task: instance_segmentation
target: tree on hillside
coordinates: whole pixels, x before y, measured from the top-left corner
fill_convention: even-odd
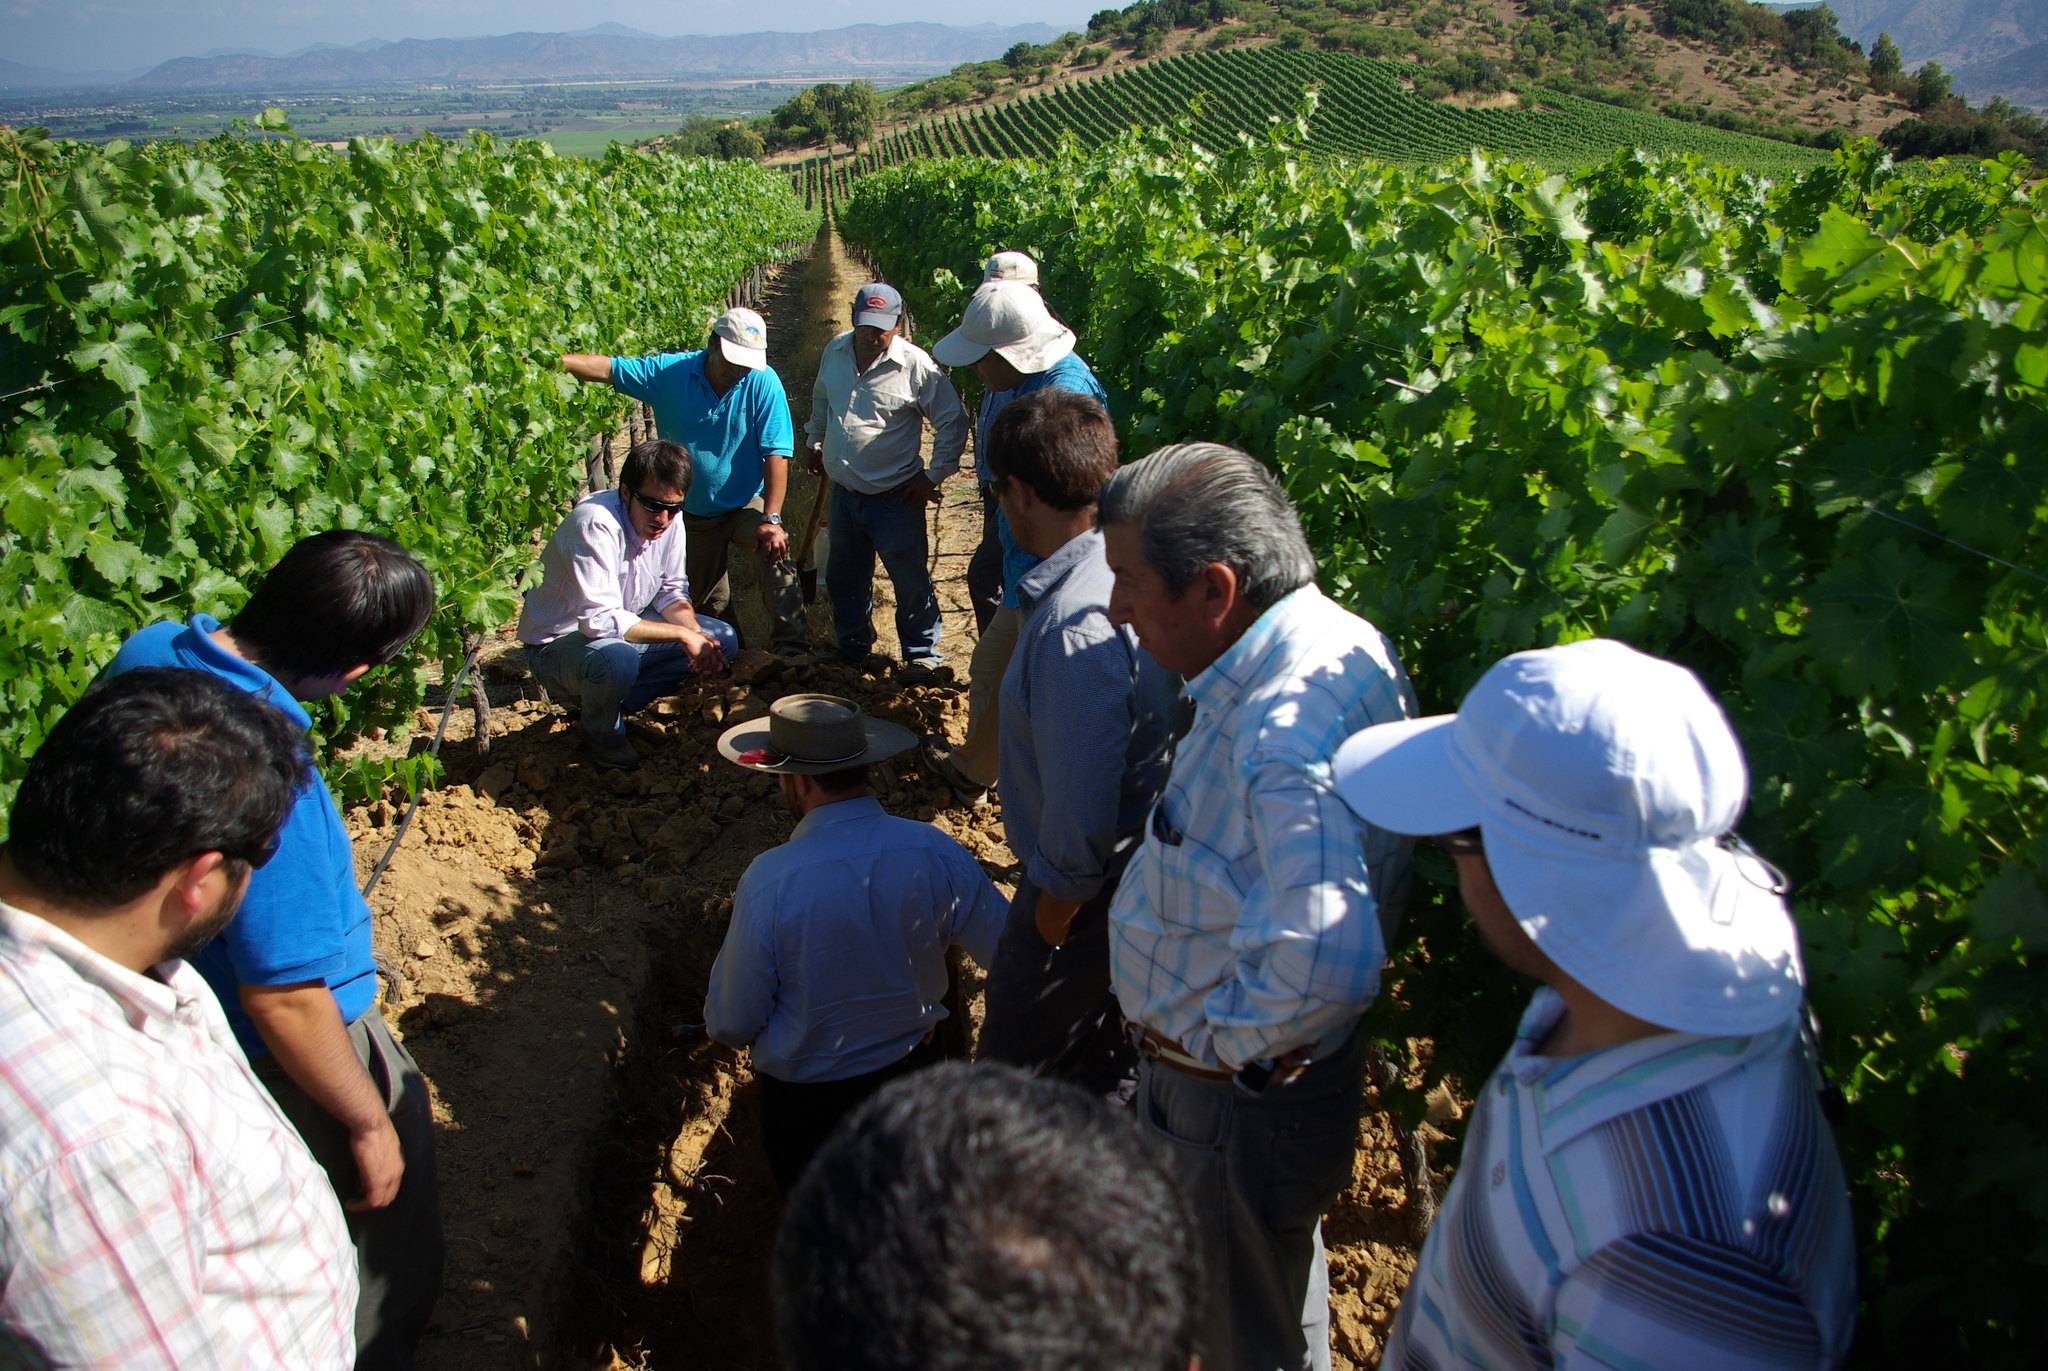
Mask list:
[[[1917,71],[1911,101],[1912,107],[1919,112],[1936,108],[1948,100],[1952,93],[1952,85],[1950,77],[1938,62],[1928,61]]]
[[[872,140],[881,103],[872,84],[864,80],[855,80],[841,90],[832,111],[830,123],[833,139],[852,148]]]
[[[1868,68],[1874,84],[1882,89],[1901,73],[1902,60],[1899,48],[1889,33],[1880,33],[1868,57]]]

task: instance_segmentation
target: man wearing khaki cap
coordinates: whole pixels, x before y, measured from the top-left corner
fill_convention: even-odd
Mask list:
[[[686,540],[686,575],[702,611],[732,623],[727,567],[729,548],[738,546],[754,555],[775,651],[799,654],[807,647],[801,591],[782,520],[789,457],[794,451],[793,426],[782,382],[767,363],[765,321],[752,309],[732,308],[715,319],[704,349],[630,357],[565,353],[561,365],[581,382],[603,382],[653,408],[658,436],[687,448],[694,474],[681,519]]]
[[[1036,287],[1016,279],[985,280],[969,301],[960,325],[936,344],[932,356],[946,366],[971,367],[985,389],[974,431],[978,466],[985,465],[989,431],[996,417],[1010,401],[1042,389],[1063,389],[1086,395],[1108,409],[1108,395],[1076,349],[1076,335],[1053,316]],[[968,570],[969,590],[980,634],[970,666],[970,711],[967,738],[955,748],[938,738],[926,739],[925,761],[955,789],[967,795],[985,791],[997,778],[999,690],[1021,623],[1015,584],[1038,560],[1019,547],[996,503],[993,485],[983,480],[984,534]]]
[[[889,816],[868,789],[867,766],[915,746],[917,736],[898,724],[865,717],[852,701],[805,693],[778,700],[767,717],[729,727],[717,742],[721,754],[738,765],[775,776],[784,804],[797,823],[788,842],[755,858],[738,885],[727,935],[711,973],[705,1008],[706,1030],[715,1041],[750,1049],[762,1082],[761,1137],[778,1185],[787,1193],[839,1118],[889,1080],[940,1059],[933,1031],[947,1016],[948,948],[961,946],[982,965],[990,964],[1006,903],[966,849],[928,824]]]
[[[901,336],[903,297],[885,282],[861,284],[852,303],[852,329],[833,337],[821,353],[806,434],[831,483],[828,508],[830,551],[827,573],[838,653],[849,660],[864,660],[875,640],[872,621],[874,562],[879,554],[895,592],[898,636],[905,662],[938,665],[941,620],[928,566],[925,507],[940,499],[939,485],[956,470],[967,439],[967,418],[951,379],[928,355]],[[920,441],[927,423],[933,432],[929,463],[920,459]]]
[[[1499,1068],[1478,1095],[1455,1179],[1404,1298],[1383,1362],[1387,1367],[1831,1367],[1847,1354],[1855,1313],[1854,1250],[1843,1172],[1819,1102],[1803,1010],[1803,974],[1782,876],[1733,834],[1748,791],[1742,749],[1716,703],[1690,671],[1606,639],[1511,655],[1490,669],[1453,715],[1385,724],[1357,733],[1337,751],[1333,771],[1340,796],[1371,825],[1434,836],[1456,865],[1460,892],[1483,940],[1508,967],[1541,983]]]
[[[982,279],[983,283],[1001,280],[1015,281],[1037,288],[1040,283],[1037,263],[1028,255],[1020,251],[1002,250],[992,255],[985,264]]]

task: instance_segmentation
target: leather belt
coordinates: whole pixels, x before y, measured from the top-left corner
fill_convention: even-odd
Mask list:
[[[1227,1081],[1233,1079],[1234,1073],[1202,1062],[1188,1054],[1177,1042],[1142,1025],[1133,1025],[1133,1038],[1138,1051],[1144,1057],[1187,1075],[1206,1080]]]

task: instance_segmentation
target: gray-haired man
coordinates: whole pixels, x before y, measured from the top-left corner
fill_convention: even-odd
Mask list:
[[[1358,822],[1333,791],[1329,759],[1342,739],[1364,727],[1413,715],[1413,694],[1385,636],[1313,587],[1314,563],[1295,512],[1275,479],[1247,454],[1213,443],[1168,448],[1119,471],[1102,490],[1098,513],[1115,582],[1109,611],[1164,668],[1184,674],[1195,720],[1177,749],[1169,780],[1110,910],[1112,983],[1142,1051],[1139,1122],[1168,1148],[1200,1222],[1210,1295],[1205,1303],[1203,1363],[1230,1368],[1329,1367],[1328,1302],[1319,1217],[1350,1179],[1363,1059],[1359,1020],[1376,992],[1385,950],[1381,921],[1405,877],[1411,842]]]

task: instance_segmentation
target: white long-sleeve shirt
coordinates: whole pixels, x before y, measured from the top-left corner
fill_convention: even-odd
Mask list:
[[[932,427],[931,460],[921,469],[936,484],[957,470],[967,441],[969,422],[949,375],[925,352],[898,336],[864,373],[857,369],[850,330],[831,339],[821,354],[806,434],[811,445],[822,443],[825,468],[832,482],[859,493],[878,494],[893,490],[920,471],[920,440],[924,423]]]
[[[651,540],[634,531],[618,490],[596,492],[578,503],[554,533],[542,554],[542,583],[526,594],[517,633],[527,645],[539,646],[575,630],[592,639],[621,637],[650,608],[657,612],[690,598],[685,566],[685,534],[679,518]]]

